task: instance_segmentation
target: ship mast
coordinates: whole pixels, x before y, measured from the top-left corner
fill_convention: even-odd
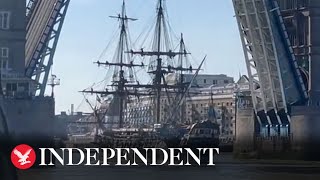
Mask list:
[[[158,39],[157,45],[158,43],[157,60],[157,66],[155,74],[156,81],[155,79],[157,94],[157,102],[156,109],[157,107],[156,114],[156,122],[159,123],[160,121],[160,107],[161,91],[161,87],[162,69],[162,59],[160,55],[161,47],[161,24],[163,19],[164,21],[163,9],[162,4],[162,0],[159,0],[159,8],[157,16],[158,35]]]
[[[154,40],[154,46],[152,51],[144,51],[142,48],[141,51],[134,51],[132,50],[128,53],[144,56],[156,57],[156,67],[154,71],[153,69],[147,73],[153,74],[153,87],[156,91],[155,95],[156,95],[156,123],[160,123],[160,114],[161,98],[162,88],[171,88],[175,89],[177,88],[181,88],[181,85],[175,85],[171,86],[166,84],[165,79],[165,75],[174,72],[171,70],[180,70],[181,72],[185,70],[191,71],[195,69],[192,69],[179,67],[177,68],[170,65],[166,66],[163,66],[163,56],[168,57],[171,59],[178,55],[185,55],[190,54],[185,51],[175,52],[169,49],[162,50],[161,47],[167,45],[162,43],[162,39],[168,37],[162,33],[167,33],[166,21],[165,17],[164,12],[163,0],[159,0],[158,5],[157,12],[157,16]],[[167,39],[164,41],[167,42]],[[163,79],[163,84],[162,82]]]
[[[103,62],[98,61],[96,62],[100,67],[100,65],[117,67],[120,70],[115,69],[113,77],[113,83],[111,86],[115,87],[116,91],[110,91],[107,89],[104,91],[94,91],[92,88],[89,92],[85,90],[80,92],[87,93],[105,95],[114,95],[114,98],[119,98],[119,128],[122,128],[124,123],[123,119],[124,113],[123,114],[125,98],[130,95],[134,95],[136,96],[140,94],[136,91],[131,92],[127,91],[127,84],[129,81],[125,76],[125,68],[129,68],[129,73],[132,72],[132,68],[137,67],[144,67],[143,63],[141,64],[134,64],[133,61],[125,62],[125,53],[128,49],[128,36],[127,25],[128,21],[136,21],[137,19],[127,17],[126,12],[125,6],[125,2],[123,1],[121,14],[118,14],[118,16],[110,16],[110,18],[118,19],[120,22],[120,36],[118,45],[115,58],[116,58],[116,62],[112,63],[108,62],[109,61]],[[132,74],[128,76],[130,79],[134,78]]]
[[[184,83],[184,72],[189,70],[192,74],[192,66],[190,65],[189,69],[184,68],[183,63],[184,62],[183,60],[186,55],[182,55],[184,54],[180,55],[179,54],[178,63],[178,68],[180,71],[180,76],[178,78],[178,85],[181,87],[178,90],[178,96],[175,97],[180,98],[180,97],[182,98],[184,92],[186,88],[186,87]],[[179,52],[186,54],[187,53],[184,41],[183,35],[181,32],[180,47]],[[184,107],[185,104],[184,104],[180,106],[179,115],[181,122],[184,118],[183,114],[184,115],[183,111]]]

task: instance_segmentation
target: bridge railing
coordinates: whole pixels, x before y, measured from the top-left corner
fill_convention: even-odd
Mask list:
[[[254,148],[257,153],[261,155],[266,155],[268,154],[272,156],[274,155],[277,156],[277,155],[284,156],[289,152],[291,152],[292,148],[292,134],[290,134],[286,136],[268,136],[270,137],[256,136],[255,139]]]

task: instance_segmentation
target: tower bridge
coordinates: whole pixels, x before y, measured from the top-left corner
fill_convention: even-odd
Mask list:
[[[257,146],[257,139],[273,137],[284,137],[290,141],[289,150],[295,151],[304,155],[311,151],[313,145],[320,145],[320,94],[320,37],[320,0],[232,0],[237,21],[249,77],[252,100],[252,105],[239,108],[237,118],[236,149],[237,153],[256,151],[263,148]],[[19,0],[1,0],[0,4],[2,8],[0,12],[3,19],[0,28],[0,47],[2,52],[1,61],[1,81],[3,92],[5,97],[4,102],[8,116],[8,121],[12,120],[11,125],[19,124],[23,121],[28,123],[28,119],[32,119],[35,124],[39,123],[48,128],[54,117],[54,97],[44,97],[50,70],[54,60],[54,56],[65,17],[71,0],[28,0],[27,2]],[[22,110],[29,106],[28,113]],[[4,67],[2,62],[9,62]],[[272,141],[273,145],[278,142]]]

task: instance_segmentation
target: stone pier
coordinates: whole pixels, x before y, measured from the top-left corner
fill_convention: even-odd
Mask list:
[[[242,109],[237,112],[236,127],[236,138],[234,144],[234,154],[236,157],[251,156],[252,156],[254,151],[255,151],[255,143],[254,145],[255,139],[255,121],[253,108],[244,108],[246,109]]]
[[[292,110],[291,124],[292,142],[292,151],[296,154],[297,158],[311,160],[320,160],[320,107],[306,107],[293,107]]]

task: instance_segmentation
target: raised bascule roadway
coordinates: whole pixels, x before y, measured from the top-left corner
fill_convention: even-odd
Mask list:
[[[320,64],[319,58],[320,48],[319,43],[320,17],[320,1],[314,0],[233,0],[233,3],[248,71],[251,86],[252,104],[254,112],[253,114],[250,107],[240,109],[237,117],[236,152],[238,155],[250,152],[266,153],[273,154],[277,153],[281,156],[290,152],[295,154],[296,158],[311,158],[318,157],[316,147],[320,146],[320,135],[319,131],[320,125],[320,76],[319,72]]]
[[[34,93],[34,95],[44,96],[46,88],[51,67],[53,63],[53,60],[56,48],[57,47],[60,34],[64,21],[68,8],[70,0],[29,0],[27,7],[27,23],[26,32],[27,30],[26,39],[26,55],[25,59],[26,71],[26,76],[35,80],[38,84]]]

